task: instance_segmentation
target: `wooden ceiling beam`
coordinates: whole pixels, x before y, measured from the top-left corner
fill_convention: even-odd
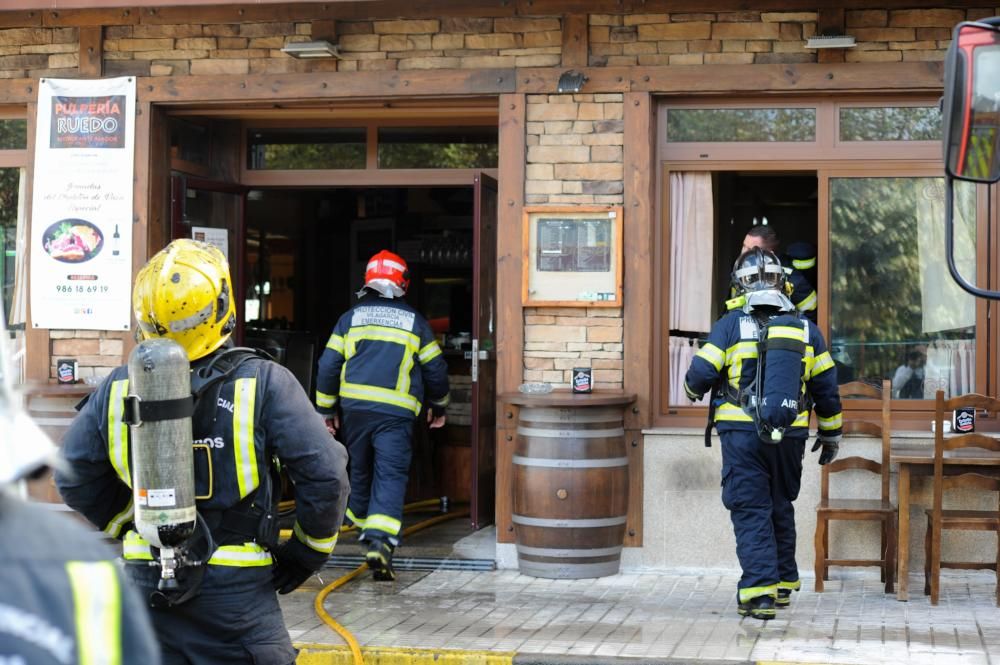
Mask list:
[[[565,14],[608,13],[612,14],[686,12],[782,11],[819,11],[823,9],[894,9],[995,7],[993,0],[883,0],[877,4],[860,0],[428,0],[422,4],[408,0],[369,0],[365,1],[325,0],[301,2],[218,0],[211,4],[166,6],[173,0],[78,0],[74,5],[90,1],[92,8],[52,9],[57,0],[22,0],[19,5],[28,11],[0,11],[0,27],[30,27],[39,25],[39,17],[43,16],[45,26],[128,25],[137,23],[166,24],[194,22],[223,23],[285,21],[305,21],[322,19],[359,20],[406,18],[539,16],[560,16]]]

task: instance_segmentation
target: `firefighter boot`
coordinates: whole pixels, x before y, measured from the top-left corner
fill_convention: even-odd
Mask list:
[[[776,618],[775,599],[772,595],[763,595],[752,598],[745,602],[738,601],[738,613],[742,616],[748,616],[765,621]]]
[[[792,591],[797,591],[801,589],[801,584],[800,580],[795,582],[779,582],[775,604],[777,609],[783,609],[789,607],[791,602],[791,597]]]
[[[365,557],[367,565],[373,572],[373,576],[376,581],[392,581],[396,579],[396,576],[392,566],[393,545],[384,540],[378,539],[370,539]]]

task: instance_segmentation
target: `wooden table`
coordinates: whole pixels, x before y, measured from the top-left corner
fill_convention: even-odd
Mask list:
[[[890,462],[898,464],[899,470],[898,493],[898,549],[897,600],[904,601],[908,600],[909,541],[910,483],[911,476],[933,476],[934,445],[908,443],[900,444],[892,443],[890,450]],[[958,474],[973,471],[986,475],[1000,475],[1000,453],[982,449],[961,449],[944,453],[944,474]]]

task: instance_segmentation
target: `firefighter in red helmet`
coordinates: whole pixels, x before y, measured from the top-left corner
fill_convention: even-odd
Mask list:
[[[359,301],[338,320],[318,364],[316,403],[332,432],[336,430],[348,447],[351,491],[346,518],[361,530],[361,540],[367,544],[366,560],[377,580],[393,580],[392,554],[400,539],[402,512],[408,478],[414,422],[426,405],[430,428],[443,427],[449,396],[447,365],[427,320],[402,299],[409,287],[409,273],[405,259],[384,249],[373,256],[367,264],[364,287],[358,293]]]

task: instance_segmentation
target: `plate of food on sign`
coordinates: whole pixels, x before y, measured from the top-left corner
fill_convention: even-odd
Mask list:
[[[96,225],[88,221],[80,219],[64,219],[50,225],[43,234],[43,245],[46,252],[55,260],[67,263],[83,263],[95,257],[102,249],[104,242],[103,234]]]

